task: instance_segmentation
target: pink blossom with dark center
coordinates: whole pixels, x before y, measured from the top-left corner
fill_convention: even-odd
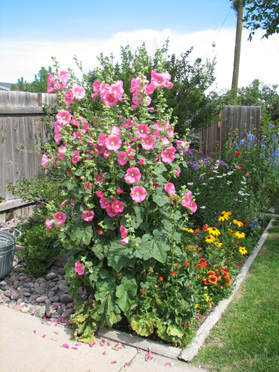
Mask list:
[[[111,206],[112,210],[116,213],[121,213],[123,211],[124,207],[124,203],[116,199],[116,200],[112,202]]]
[[[119,150],[120,146],[121,148],[121,142],[122,144],[120,137],[116,135],[109,135],[106,139],[105,141],[105,145],[108,150],[115,151]]]
[[[71,114],[66,110],[62,110],[58,112],[56,116],[56,119],[59,124],[64,125],[70,122],[71,120]]]
[[[148,136],[142,139],[142,147],[146,150],[150,150],[154,148],[156,144],[156,137],[151,135],[152,136]]]
[[[125,181],[130,184],[133,184],[137,182],[141,179],[141,173],[139,169],[135,167],[131,167],[133,168],[128,168],[124,176]]]
[[[165,185],[165,190],[169,195],[173,195],[175,192],[175,185],[173,183],[169,182]]]
[[[102,175],[105,173],[102,172],[100,173],[95,176],[97,183],[100,183],[105,181],[107,179]]]
[[[82,217],[84,221],[89,222],[93,220],[94,216],[94,212],[90,210],[89,210],[85,212],[82,212]]]
[[[125,165],[127,162],[128,161],[126,153],[124,151],[120,151],[117,155],[117,159],[119,164],[121,165]]]
[[[60,211],[59,211],[55,213],[53,217],[54,219],[57,223],[57,225],[61,225],[64,224],[64,223],[66,219],[66,214],[64,212]]]
[[[74,155],[72,157],[72,162],[73,164],[77,164],[80,158],[80,156],[78,152],[76,151],[74,151]]]
[[[142,202],[146,197],[146,189],[142,186],[134,186],[132,190],[131,191],[130,195],[133,200],[137,203]]]
[[[168,148],[170,149],[164,150],[162,151],[161,156],[162,162],[167,163],[169,163],[173,161],[175,157],[175,148],[173,147]]]
[[[85,94],[85,89],[83,87],[76,84],[75,83],[72,89],[73,98],[80,100],[80,99],[84,98]]]

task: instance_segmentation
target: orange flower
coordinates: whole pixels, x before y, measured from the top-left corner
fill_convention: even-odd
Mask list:
[[[141,292],[144,296],[145,292],[142,288]]]
[[[217,281],[217,277],[214,275],[210,275],[208,279],[210,283],[215,284]]]
[[[198,228],[195,229],[195,234],[199,234],[200,233],[200,229]]]
[[[176,271],[171,271],[171,275],[175,275],[176,273]]]
[[[199,263],[198,265],[197,263],[196,268],[201,269],[202,267]]]
[[[240,151],[236,151],[235,155],[238,156],[242,155],[241,154],[241,152]]]
[[[188,266],[189,265],[189,261],[187,259],[185,262],[185,266]]]
[[[207,274],[210,275],[216,275],[214,271],[208,271]]]
[[[158,282],[160,282],[164,279],[163,278],[161,275],[158,280]]]
[[[231,281],[231,280],[228,275],[227,277],[226,275],[225,279],[230,285]]]
[[[209,226],[210,225],[206,224],[203,226],[203,230],[206,231],[207,231],[207,230]]]
[[[201,260],[200,258],[200,263],[202,267],[206,267],[207,266],[206,259],[202,258]]]
[[[199,279],[202,280],[204,279],[203,276],[200,276]]]
[[[205,285],[209,285],[210,283],[208,279],[205,279],[204,282]]]

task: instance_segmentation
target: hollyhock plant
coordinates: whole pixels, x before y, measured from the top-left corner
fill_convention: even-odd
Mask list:
[[[47,228],[57,225],[60,240],[67,250],[66,279],[70,285],[70,291],[75,301],[75,312],[71,319],[76,336],[90,343],[98,327],[109,326],[120,322],[123,316],[137,334],[145,336],[157,332],[157,336],[168,342],[181,343],[186,332],[184,325],[189,323],[189,313],[205,302],[196,294],[199,275],[195,275],[197,248],[189,248],[189,240],[183,227],[197,209],[195,198],[196,185],[190,192],[186,181],[177,178],[186,166],[183,154],[188,145],[185,137],[180,139],[171,120],[172,112],[168,108],[164,93],[172,86],[170,74],[158,68],[148,76],[143,75],[149,69],[145,66],[132,78],[130,92],[123,92],[125,84],[99,69],[94,82],[86,85],[86,89],[74,79],[72,73],[64,86],[57,76],[59,69],[53,77],[52,88],[57,80],[61,86],[57,96],[60,115],[56,118],[55,131],[55,142],[47,143],[44,160],[45,168],[50,169],[55,168],[59,175],[59,192],[62,200],[68,200],[63,208],[54,202],[47,204],[48,216]],[[67,91],[71,92],[70,110],[65,95]],[[178,317],[173,311],[179,304]],[[148,110],[152,100],[155,110]],[[48,160],[56,157],[54,165]],[[70,119],[63,110],[69,113]]]
[[[48,160],[49,162],[47,155],[45,154],[42,155],[41,163],[43,167],[46,167],[48,164]]]
[[[61,112],[60,110],[56,116],[56,119],[59,124],[64,125],[70,122],[71,120],[71,114],[66,110],[61,110]]]

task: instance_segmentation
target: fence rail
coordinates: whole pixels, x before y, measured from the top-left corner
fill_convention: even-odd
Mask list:
[[[200,140],[200,147],[204,153],[208,154],[215,151],[216,147],[216,143],[218,143],[219,148],[220,152],[223,148],[224,142],[230,133],[235,131],[237,128],[239,138],[243,138],[246,133],[255,129],[260,130],[261,110],[261,106],[224,106],[224,107],[220,115],[220,120],[207,128],[205,128],[201,131]]]
[[[7,189],[6,181],[14,183],[21,178],[26,178],[35,177],[41,174],[40,162],[41,158],[39,151],[40,142],[46,140],[46,131],[41,119],[45,114],[43,107],[44,104],[51,105],[55,105],[56,96],[44,93],[14,92],[0,91],[0,196],[7,201],[16,198]]]

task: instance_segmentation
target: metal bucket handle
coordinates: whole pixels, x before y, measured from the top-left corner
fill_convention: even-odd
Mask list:
[[[22,234],[19,230],[15,228],[12,234],[14,236],[15,240],[19,239],[20,238]],[[17,236],[15,235],[17,232],[18,235]]]

